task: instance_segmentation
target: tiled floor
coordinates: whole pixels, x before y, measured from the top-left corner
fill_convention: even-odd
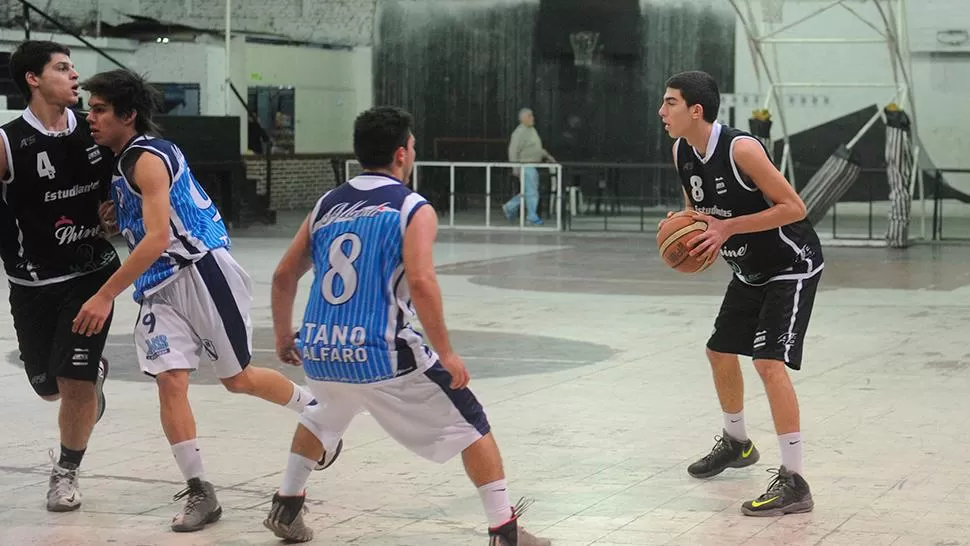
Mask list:
[[[685,466],[709,450],[722,422],[702,349],[729,274],[724,264],[693,278],[663,268],[651,236],[619,237],[443,232],[436,249],[448,323],[473,375],[472,387],[486,407],[504,456],[512,495],[536,498],[524,525],[562,546],[625,544],[733,545],[737,544],[970,545],[970,438],[964,421],[970,413],[970,254],[965,247],[918,246],[908,250],[825,248],[827,264],[810,329],[803,372],[793,374],[801,404],[807,471],[817,505],[814,513],[774,519],[745,518],[738,511],[739,502],[762,493],[779,458],[767,404],[754,368],[745,364],[748,431],[762,452],[762,463],[702,482],[688,477]],[[181,536],[168,531],[182,481],[158,422],[158,404],[153,384],[137,371],[129,339],[137,308],[128,294],[119,298],[108,355],[115,366],[107,385],[108,413],[96,429],[82,468],[83,507],[76,513],[51,514],[44,511],[49,449],[57,449],[56,406],[35,398],[19,365],[10,315],[0,315],[2,434],[0,451],[0,545],[99,545],[278,544],[261,523],[285,465],[295,414],[264,402],[225,392],[208,369],[196,374],[191,392],[207,469],[225,509],[223,520],[202,532]],[[410,545],[485,545],[485,525],[477,493],[464,476],[459,460],[440,466],[414,457],[387,437],[368,415],[359,416],[350,428],[339,464],[311,477],[309,521],[318,534],[315,544]],[[269,324],[269,280],[287,239],[237,236],[233,253],[256,280],[256,363],[274,367]],[[299,379],[300,369],[285,370]]]

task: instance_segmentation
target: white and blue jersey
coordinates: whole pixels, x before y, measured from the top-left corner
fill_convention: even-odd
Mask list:
[[[380,382],[418,370],[425,370],[437,362],[437,355],[423,343],[422,336],[413,329],[410,322],[414,316],[402,254],[404,234],[413,214],[428,201],[394,178],[375,174],[364,174],[325,194],[314,207],[309,221],[314,278],[299,336],[306,376],[312,380],[363,384]]]
[[[143,153],[150,153],[160,158],[166,167],[170,178],[169,200],[170,204],[169,245],[159,258],[135,281],[134,299],[139,302],[147,295],[162,287],[181,269],[194,263],[213,250],[230,246],[227,230],[216,207],[192,174],[182,153],[173,142],[140,134],[130,141],[119,155],[112,181],[112,191],[118,226],[131,251],[146,235],[142,206],[142,197],[137,185],[131,182],[136,160]]]

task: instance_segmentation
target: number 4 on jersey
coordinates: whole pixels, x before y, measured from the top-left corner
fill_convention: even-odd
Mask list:
[[[56,171],[50,160],[47,151],[40,151],[37,156],[37,173],[40,178],[47,178],[53,180],[56,175]]]

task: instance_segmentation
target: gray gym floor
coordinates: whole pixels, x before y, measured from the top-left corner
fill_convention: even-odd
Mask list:
[[[792,374],[801,405],[806,474],[817,505],[813,513],[762,519],[741,516],[738,504],[763,492],[780,458],[766,400],[753,367],[745,361],[748,432],[763,453],[760,464],[703,481],[687,476],[686,465],[709,451],[723,424],[703,348],[730,272],[723,262],[696,277],[681,275],[662,266],[652,234],[619,236],[441,231],[436,251],[448,327],[473,376],[471,387],[485,405],[503,454],[513,502],[523,495],[537,500],[522,519],[524,526],[562,546],[625,544],[733,545],[737,544],[970,545],[970,441],[963,427],[970,408],[970,350],[966,342],[970,316],[970,254],[966,247],[927,245],[901,250],[825,247],[826,266],[809,331],[803,371]],[[261,524],[284,469],[296,414],[266,402],[226,392],[205,366],[194,377],[190,392],[208,474],[225,509],[222,520],[199,533],[179,536],[168,529],[182,481],[158,421],[155,385],[138,371],[130,336],[138,308],[127,293],[118,298],[108,351],[113,367],[106,388],[109,410],[94,432],[82,470],[83,507],[75,513],[51,514],[43,509],[49,471],[48,448],[57,452],[56,406],[35,397],[19,364],[10,314],[2,313],[0,388],[4,409],[0,462],[0,544],[87,545],[279,544]],[[411,545],[483,545],[488,542],[478,494],[464,476],[459,459],[440,466],[415,457],[391,440],[368,415],[359,415],[346,434],[344,451],[336,466],[310,477],[308,521],[318,534],[314,544]],[[255,280],[255,364],[280,369],[296,380],[303,372],[274,361],[270,317],[270,278],[293,226],[285,221],[269,238],[265,229],[236,235],[233,253]],[[306,277],[298,303],[305,300],[310,277]]]

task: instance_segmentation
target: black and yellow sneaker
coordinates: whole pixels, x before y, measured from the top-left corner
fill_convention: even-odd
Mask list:
[[[812,511],[814,505],[809,486],[802,476],[782,466],[778,469],[768,469],[770,473],[776,474],[769,484],[767,491],[756,499],[743,503],[741,509],[743,515],[767,517],[808,512]]]
[[[727,468],[742,468],[756,463],[760,458],[760,454],[750,439],[744,442],[733,438],[723,431],[723,436],[715,436],[716,442],[710,453],[688,467],[688,473],[694,478],[708,478],[721,473]]]

